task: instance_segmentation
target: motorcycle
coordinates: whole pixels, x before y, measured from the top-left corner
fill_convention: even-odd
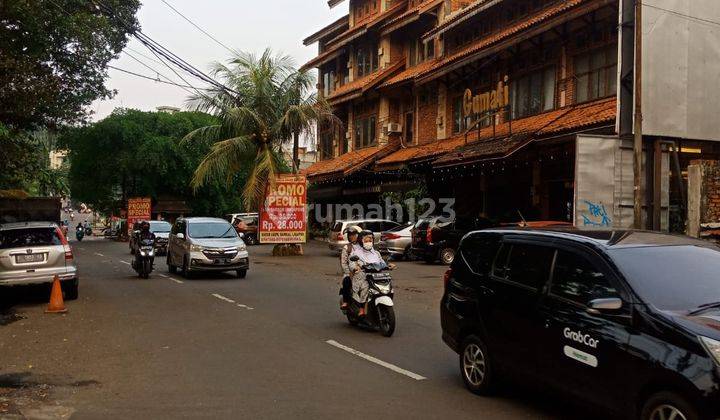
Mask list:
[[[351,298],[346,308],[341,309],[352,326],[361,326],[366,327],[380,331],[383,336],[388,337],[392,336],[396,327],[396,323],[393,300],[394,292],[392,285],[391,267],[383,263],[374,263],[370,264],[363,264],[361,268],[369,285],[368,300],[364,305]],[[362,318],[359,314],[360,309],[365,306],[366,308],[366,314]],[[353,255],[349,259],[355,262],[359,261],[359,256]]]
[[[81,227],[77,227],[76,230],[76,239],[79,241],[77,242],[81,242],[84,236],[84,229]]]
[[[143,239],[139,241],[139,246],[135,253],[135,257],[132,262],[132,267],[137,273],[140,278],[147,279],[153,270],[155,253],[154,246],[154,241],[150,239]]]
[[[85,233],[87,236],[91,236],[92,234],[92,228],[91,226],[87,226],[86,228],[85,226]]]

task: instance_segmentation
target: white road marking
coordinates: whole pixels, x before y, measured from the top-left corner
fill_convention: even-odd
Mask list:
[[[102,257],[104,257],[104,255],[100,253],[95,252],[94,255]]]
[[[184,282],[180,280],[170,277],[166,277],[170,280],[176,283],[180,284],[184,284]]]
[[[237,304],[238,307],[243,308],[248,310],[252,310],[255,308],[242,304]]]
[[[388,363],[369,355],[363,353],[359,351],[349,347],[341,344],[333,340],[327,340],[326,343],[371,362],[411,378],[419,381],[428,379],[420,375],[401,368],[395,365]]]
[[[234,300],[230,299],[219,294],[213,294],[211,295],[221,300],[225,301],[229,303],[236,303]]]
[[[120,262],[127,265],[131,265],[131,263],[126,261],[122,261],[122,259]]]

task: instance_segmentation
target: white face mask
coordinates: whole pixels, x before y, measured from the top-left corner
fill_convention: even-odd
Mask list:
[[[368,251],[373,249],[373,243],[371,242],[363,242],[363,248]]]

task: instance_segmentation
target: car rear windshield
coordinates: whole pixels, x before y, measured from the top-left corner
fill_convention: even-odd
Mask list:
[[[688,246],[673,246],[630,248],[611,250],[610,254],[633,288],[645,301],[660,309],[674,311],[692,310],[704,304],[720,301],[720,289],[718,279],[720,272],[720,249],[716,248],[687,245]]]
[[[206,223],[189,223],[189,227],[188,232],[190,237],[199,239],[206,238],[235,238],[237,235],[233,227],[228,223],[208,222]]]
[[[21,248],[28,247],[62,245],[61,239],[58,235],[56,228],[24,228],[22,229],[13,229],[0,231],[0,249]]]
[[[171,228],[170,224],[166,222],[161,222],[157,223],[151,223],[150,226],[150,230],[154,233],[166,233],[170,232]]]

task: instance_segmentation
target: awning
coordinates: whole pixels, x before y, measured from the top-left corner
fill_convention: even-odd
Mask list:
[[[502,156],[524,146],[532,141],[594,127],[608,125],[614,122],[616,113],[616,99],[612,97],[578,105],[571,106],[508,122],[495,126],[486,127],[468,132],[467,141],[464,134],[418,146],[403,148],[378,161],[375,167],[377,171],[396,170],[407,165],[432,162],[433,166],[447,166],[479,159]]]
[[[343,178],[371,165],[377,160],[394,151],[398,146],[390,143],[389,145],[369,147],[349,152],[332,159],[324,160],[316,163],[312,165],[303,172],[311,183],[321,182]]]

